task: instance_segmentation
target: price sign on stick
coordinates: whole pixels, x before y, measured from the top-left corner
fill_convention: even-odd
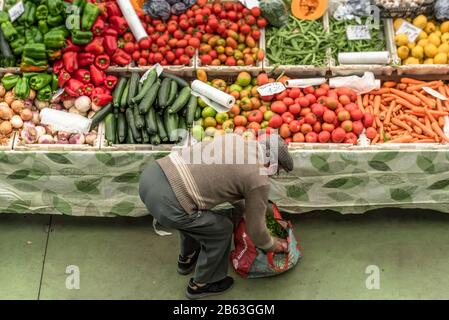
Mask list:
[[[261,96],[268,96],[280,93],[284,91],[286,89],[282,82],[274,82],[273,83],[269,83],[265,85],[259,87],[257,90]]]
[[[346,28],[346,32],[348,40],[369,40],[371,39],[371,35],[369,29],[367,25],[352,25],[354,26],[349,26]]]
[[[24,6],[22,1],[19,1],[18,3],[11,7],[8,11],[9,17],[10,15],[11,22],[13,22],[21,16],[24,12]]]
[[[409,42],[415,42],[415,41],[418,37],[422,31],[423,30],[419,28],[410,23],[406,22],[403,22],[398,30],[397,29],[396,35],[400,34],[404,34],[407,35]]]

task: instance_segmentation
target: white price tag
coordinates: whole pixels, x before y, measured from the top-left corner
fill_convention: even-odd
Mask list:
[[[448,98],[437,91],[429,87],[423,87],[422,89],[428,93],[429,94],[438,99],[443,100],[443,101],[448,100]]]
[[[64,88],[61,88],[56,91],[55,92],[53,95],[52,99],[50,100],[53,102],[57,100],[64,92]]]
[[[261,96],[268,96],[280,93],[284,91],[286,89],[282,82],[274,82],[273,83],[269,83],[265,85],[259,87],[257,90]]]
[[[351,25],[353,26],[349,26],[346,28],[346,32],[348,40],[370,40],[371,36],[370,31],[367,25]]]
[[[397,29],[396,35],[400,34],[404,34],[408,36],[409,42],[415,42],[415,41],[418,37],[422,31],[423,30],[419,28],[408,22],[403,22],[398,30]]]
[[[23,14],[24,10],[24,6],[22,1],[20,1],[17,3],[9,9],[8,13],[12,22],[13,22],[17,19]]]
[[[260,5],[259,0],[239,0],[243,5],[249,9],[251,9],[255,7],[260,7]]]
[[[148,70],[143,74],[140,80],[140,83],[143,83],[147,78],[150,72],[154,69],[156,69],[157,75],[159,77],[163,71],[163,67],[158,63],[154,65]]]

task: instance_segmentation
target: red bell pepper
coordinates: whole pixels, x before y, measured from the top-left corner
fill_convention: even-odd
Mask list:
[[[106,77],[106,76],[103,70],[98,69],[94,64],[90,65],[90,74],[92,83],[96,86],[99,86],[103,84]]]
[[[112,61],[118,65],[123,66],[128,65],[131,61],[131,56],[123,50],[119,48],[115,51],[115,52],[112,57]]]
[[[98,16],[91,29],[94,36],[98,36],[102,35],[103,32],[105,28],[105,23],[102,16]]]
[[[119,7],[115,2],[111,1],[106,3],[106,7],[107,13],[109,18],[115,16],[120,16],[121,18],[122,14],[121,11]]]
[[[106,3],[103,2],[99,3],[97,2],[96,4],[100,11],[99,16],[103,17],[103,19],[106,19],[108,16],[107,8],[106,7]]]
[[[93,54],[96,55],[102,54],[104,52],[103,43],[104,38],[102,37],[95,37],[91,42],[86,45],[84,49],[85,51]]]
[[[96,105],[97,106],[103,106],[110,102],[112,102],[112,96],[109,94],[94,94],[96,95],[92,95],[92,103]]]
[[[65,89],[65,91],[69,93],[69,95],[76,97],[79,96],[83,95],[83,89],[84,85],[81,81],[71,78],[67,83],[64,89]]]
[[[68,52],[79,52],[81,51],[81,47],[72,43],[71,39],[70,38],[66,40],[66,44],[64,48],[62,48],[62,51],[63,53]]]
[[[117,38],[116,36],[106,35],[104,38],[104,48],[106,53],[110,56],[112,56],[115,52],[118,47],[117,42]]]
[[[118,37],[118,32],[115,30],[111,28],[106,28],[105,32],[104,30],[104,35],[111,36]]]
[[[53,67],[53,73],[58,74],[59,74],[60,71],[64,68],[64,64],[62,60],[57,60],[59,61],[54,62]]]
[[[128,28],[128,25],[126,20],[125,19],[125,18],[118,16],[113,16],[109,18],[110,27],[111,27],[115,30],[120,34],[122,34],[126,32]]]
[[[103,55],[98,55],[95,59],[95,66],[100,69],[104,70],[108,68],[110,64],[110,57],[106,54],[101,54]]]
[[[95,88],[93,84],[89,83],[83,86],[83,91],[84,95],[91,96],[94,89]]]
[[[91,53],[83,52],[78,54],[78,65],[79,67],[84,66],[88,66],[94,63],[95,59],[95,55]]]
[[[95,95],[100,94],[104,94],[108,93],[106,92],[104,87],[100,86],[95,87],[92,91],[92,96]]]
[[[90,81],[90,73],[88,70],[84,69],[77,69],[74,74],[74,78],[86,84],[88,84]]]
[[[63,59],[64,67],[67,72],[71,73],[78,69],[77,54],[77,52],[65,52],[62,57]]]
[[[71,79],[71,75],[64,69],[61,69],[58,76],[58,87],[60,88],[64,87],[65,84]]]
[[[116,85],[118,81],[118,78],[114,76],[110,75],[106,77],[104,83],[105,87],[110,90],[113,90]]]

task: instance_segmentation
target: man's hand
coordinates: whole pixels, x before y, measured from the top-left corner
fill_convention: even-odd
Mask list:
[[[288,251],[288,244],[286,240],[273,237],[274,243],[274,244],[271,250],[268,250],[277,253],[287,253]]]

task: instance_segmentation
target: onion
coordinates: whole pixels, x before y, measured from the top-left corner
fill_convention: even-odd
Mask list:
[[[85,136],[85,143],[90,144],[88,145],[93,145],[95,142],[97,138],[97,132],[95,131],[93,131],[89,133]]]
[[[1,97],[5,96],[6,92],[6,90],[3,85],[0,84],[0,97]]]
[[[21,128],[23,126],[23,122],[22,118],[18,115],[14,115],[11,119],[10,121],[12,126],[17,129]]]
[[[51,103],[49,107],[53,109],[58,110],[60,111],[64,109],[62,105],[58,103]]]
[[[36,126],[35,128],[36,132],[36,136],[39,137],[43,135],[47,134],[47,132],[45,128],[41,126]]]
[[[32,119],[32,123],[36,125],[40,123],[40,116],[38,111],[32,111],[33,115]]]
[[[30,89],[30,93],[29,94],[28,99],[33,100],[35,99],[36,95],[36,91],[32,89]]]
[[[36,129],[33,127],[25,127],[21,132],[21,137],[24,143],[27,144],[32,144],[36,142],[37,138],[38,138]]]
[[[85,138],[83,134],[82,133],[79,133],[72,135],[69,140],[69,143],[72,144],[84,144],[85,142]]]
[[[89,111],[91,107],[91,101],[89,97],[87,96],[81,96],[77,98],[74,103],[75,108],[81,113],[85,113]]]
[[[13,91],[10,91],[6,92],[6,93],[4,97],[4,101],[9,105],[13,104],[12,103],[15,99],[15,97]]]
[[[25,121],[23,125],[23,129],[34,128],[36,127],[34,123],[30,121]]]
[[[8,121],[3,121],[0,125],[0,134],[6,136],[10,134],[12,132],[13,128],[10,122]]]
[[[23,100],[14,100],[11,104],[11,108],[16,114],[20,114],[20,113],[24,108],[25,106]]]
[[[68,140],[70,138],[71,134],[71,133],[64,131],[59,131],[57,134],[58,141],[59,140]]]
[[[25,99],[24,102],[24,107],[30,109],[32,109],[34,105],[34,101],[29,99]]]
[[[34,103],[37,109],[41,110],[49,106],[49,102],[37,100],[34,100]]]
[[[0,118],[4,120],[8,120],[12,118],[13,114],[13,112],[10,108],[3,105],[1,106],[0,107]]]
[[[46,134],[47,135],[43,135],[39,137],[38,142],[40,144],[54,144],[55,141],[54,140],[53,136]]]
[[[75,99],[67,99],[69,100],[64,100],[63,103],[64,108],[69,109],[75,106]]]
[[[92,111],[97,112],[101,110],[103,108],[100,106],[98,106],[93,103],[92,102],[91,107]]]
[[[23,109],[20,113],[20,117],[25,121],[31,120],[33,117],[33,112],[29,109]]]

